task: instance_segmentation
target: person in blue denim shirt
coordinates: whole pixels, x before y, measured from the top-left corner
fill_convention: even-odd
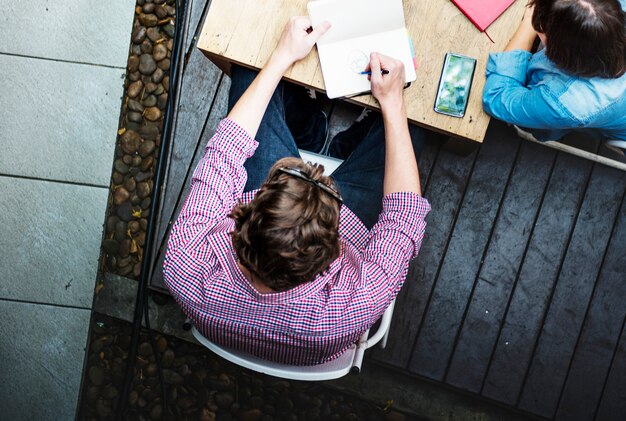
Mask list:
[[[587,129],[602,139],[613,140],[612,145],[626,149],[626,11],[626,0],[530,0],[523,19],[517,31],[503,52],[490,54],[487,66],[487,77],[483,95],[483,105],[486,112],[499,119],[524,128],[540,141],[559,139],[572,129]],[[538,36],[545,48],[534,54],[530,52]]]

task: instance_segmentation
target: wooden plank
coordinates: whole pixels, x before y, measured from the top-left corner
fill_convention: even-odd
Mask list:
[[[591,167],[591,163],[567,154],[559,153],[543,202],[518,278],[490,363],[481,394],[485,396],[510,405],[515,405],[519,394],[550,297],[553,285],[557,277],[559,268],[578,210],[581,198]]]
[[[198,140],[203,129],[213,101],[222,72],[213,64],[198,50],[194,48],[183,74],[177,120],[173,137],[173,144],[169,159],[167,178],[165,182],[165,194],[159,211],[160,221],[155,239],[155,246],[160,246],[163,242],[166,229],[173,215],[176,199],[180,193],[185,175],[191,162]]]
[[[442,146],[442,135],[433,132],[427,131],[426,134],[426,138],[419,158],[418,159],[418,168],[420,176],[420,182],[423,196],[426,193],[432,172],[433,172],[438,155]]]
[[[163,279],[163,264],[170,227],[177,217],[189,192],[192,175],[201,158],[204,156],[204,150],[207,143],[214,133],[220,120],[224,118],[227,114],[228,106],[228,94],[231,82],[229,77],[223,77],[220,82],[216,95],[203,131],[196,139],[196,145],[189,144],[193,156],[192,163],[182,167],[185,164],[179,160],[174,164],[182,166],[175,171],[181,177],[178,189],[168,189],[165,198],[170,207],[174,209],[173,214],[166,219],[162,213],[161,218],[164,222],[164,228],[163,241],[159,249],[151,282],[151,287],[166,289]]]
[[[596,416],[596,421],[610,421],[614,420],[616,414],[626,414],[626,393],[623,392],[626,390],[626,317],[622,323],[621,338],[616,349],[608,378],[604,388],[602,398]],[[626,220],[626,215],[622,210],[621,222]],[[620,265],[619,270],[623,270],[623,265]]]
[[[624,189],[624,180],[626,174],[605,166],[595,165],[573,232],[554,291],[522,393],[519,405],[523,409],[548,417],[554,415],[585,315],[607,247],[609,237]]]
[[[479,393],[502,321],[532,232],[555,159],[556,153],[538,145],[524,142],[495,225],[494,229],[465,319],[452,358],[445,382],[466,390]]]
[[[202,29],[202,19],[206,12],[207,12],[210,5],[210,0],[194,0],[191,4],[188,32],[188,36],[186,42],[184,50],[188,55],[191,51],[189,50],[197,43],[197,39]]]
[[[198,48],[206,52],[210,50],[212,54],[223,55],[227,49],[237,29],[239,20],[244,13],[246,8],[251,3],[240,3],[235,8],[231,2],[222,2],[212,1],[203,25],[200,36],[197,42]],[[248,29],[242,26],[246,34],[249,34]],[[211,44],[211,49],[206,47]]]
[[[409,371],[437,380],[442,380],[447,369],[452,351],[482,260],[492,229],[495,217],[511,172],[520,140],[511,133],[504,123],[494,121],[488,132],[483,146],[480,151],[449,242],[425,317],[418,334],[414,350],[409,363]]]
[[[432,209],[427,219],[428,225],[419,255],[410,265],[406,282],[397,298],[387,346],[383,351],[377,348],[368,351],[368,355],[378,360],[404,369],[408,364],[418,330],[440,266],[441,256],[445,253],[467,182],[478,153],[478,151],[468,156],[460,157],[450,152],[441,150],[436,160],[431,174],[424,189],[424,195],[430,202]]]
[[[417,79],[407,90],[407,109],[410,119],[417,124],[436,128],[441,132],[482,142],[489,122],[489,116],[483,111],[480,92],[484,89],[486,64],[489,52],[502,51],[504,47],[516,29],[523,13],[525,2],[517,1],[488,28],[494,44],[483,33],[479,32],[454,4],[448,1],[438,0],[418,2],[403,1],[406,26],[413,39],[419,65]],[[280,0],[267,0],[261,3],[254,0],[239,1],[234,8],[229,0],[213,0],[198,43],[198,47],[213,57],[221,57],[233,62],[260,68],[265,64],[273,49],[288,18],[294,15],[306,15],[306,0],[286,1]],[[475,93],[470,96],[465,118],[448,117],[434,112],[433,106],[445,53],[451,51],[476,57],[478,61],[472,89]],[[286,76],[293,81],[321,90],[325,90],[317,55],[313,54],[296,64]],[[349,99],[370,107],[377,107],[375,100],[368,94]],[[264,22],[260,32],[258,22]],[[251,36],[251,28],[255,29],[255,36]]]
[[[610,236],[612,226],[604,225],[604,232],[599,231],[588,237],[589,242],[588,247],[605,244],[604,238],[610,238],[610,242],[584,323],[582,332],[577,344],[571,365],[568,370],[567,377],[555,418],[559,420],[586,420],[594,418],[622,329],[624,317],[626,316],[626,269],[623,262],[624,250],[626,243],[626,205],[622,203],[622,209],[617,214],[617,222],[614,230]],[[609,186],[607,194],[612,193],[618,209],[626,183],[626,174],[600,167],[598,172],[604,173],[601,182]],[[610,207],[604,207],[600,201],[596,207],[609,223],[614,213]],[[595,269],[595,261],[587,261],[588,265]],[[626,412],[622,412],[622,416],[626,416]],[[623,395],[626,389],[621,389]]]

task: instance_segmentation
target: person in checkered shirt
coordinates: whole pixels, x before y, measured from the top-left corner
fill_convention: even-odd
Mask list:
[[[318,38],[330,28],[329,22],[311,29],[307,16],[291,18],[270,58],[259,74],[234,66],[229,102],[230,111],[206,146],[205,155],[194,172],[190,193],[170,234],[164,268],[165,282],[175,299],[202,334],[215,343],[280,363],[312,366],[338,357],[378,320],[404,284],[410,260],[418,255],[431,205],[421,195],[417,159],[426,132],[408,124],[403,97],[404,71],[402,62],[373,52],[370,61],[372,95],[378,100],[382,113],[366,117],[333,139],[330,149],[346,159],[331,176],[323,176],[323,167],[301,161],[297,146],[309,140],[322,120],[313,110],[311,120],[302,123],[302,103],[294,100],[293,88],[280,80],[295,62],[307,56]]]

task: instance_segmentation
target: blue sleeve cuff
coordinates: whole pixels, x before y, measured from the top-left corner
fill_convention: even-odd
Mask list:
[[[511,51],[495,53],[490,53],[486,69],[486,74],[488,78],[491,74],[497,74],[514,79],[525,86],[526,82],[526,78],[529,62],[532,56],[530,52],[522,50],[515,50]]]

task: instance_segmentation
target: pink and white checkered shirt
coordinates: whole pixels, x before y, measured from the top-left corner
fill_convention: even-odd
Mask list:
[[[202,334],[215,343],[277,362],[298,365],[314,365],[336,358],[358,339],[382,314],[399,291],[405,280],[409,262],[418,253],[426,226],[425,217],[431,208],[427,200],[414,193],[394,193],[383,198],[383,209],[375,226],[369,232],[359,219],[344,205],[340,212],[341,253],[328,270],[310,282],[280,293],[259,293],[247,280],[239,269],[229,233],[234,229],[234,221],[227,216],[238,201],[249,202],[256,192],[242,193],[247,177],[243,164],[254,152],[258,143],[233,121],[225,119],[219,125],[215,134],[206,147],[206,154],[194,172],[190,193],[170,235],[164,268],[165,282],[174,297]]]

